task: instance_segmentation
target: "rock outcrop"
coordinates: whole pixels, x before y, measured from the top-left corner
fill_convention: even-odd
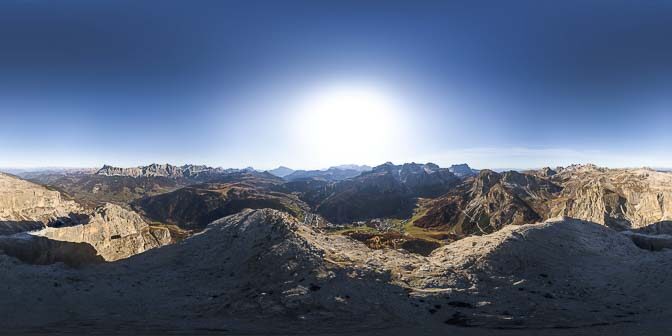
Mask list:
[[[562,215],[587,220],[606,225],[618,230],[624,230],[643,227],[672,219],[672,174],[645,169],[609,169],[601,168],[592,165],[574,166],[562,170],[552,179],[564,187],[559,197],[550,203],[550,217]]]
[[[91,262],[101,257],[108,261],[122,259],[172,242],[171,235],[167,229],[158,227],[150,227],[137,213],[109,203],[90,210],[71,200],[66,200],[60,192],[8,175],[0,174],[0,235],[11,235],[29,231],[30,235],[3,237],[0,249],[11,255],[15,255],[30,262],[41,263],[64,261],[71,264]],[[72,257],[67,257],[66,253],[71,253]],[[91,251],[97,252],[91,256]]]
[[[72,215],[82,211],[81,207],[73,201],[65,199],[58,191],[49,189],[43,186],[29,182],[7,174],[0,173],[0,235],[4,235],[39,229],[48,225],[71,221]]]
[[[64,227],[55,228],[51,227],[35,232],[31,232],[32,235],[40,236],[59,241],[78,243],[87,243],[94,247],[99,255],[107,261],[113,261],[126,258],[141,253],[150,249],[166,245],[172,242],[171,235],[168,229],[160,227],[150,227],[137,213],[124,209],[120,206],[108,203],[95,209],[89,216],[87,223]]]

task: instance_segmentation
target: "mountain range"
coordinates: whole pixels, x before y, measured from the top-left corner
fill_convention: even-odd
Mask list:
[[[312,171],[225,169],[194,165],[155,164],[130,168],[103,167],[96,170],[31,173],[28,180],[0,172],[0,281],[0,313],[14,321],[5,331],[56,329],[80,333],[90,332],[91,323],[105,333],[124,325],[136,326],[151,320],[147,333],[166,333],[184,328],[193,334],[208,329],[239,333],[276,331],[283,333],[345,332],[384,326],[384,330],[418,330],[418,323],[426,333],[460,333],[476,327],[478,332],[513,328],[534,333],[552,326],[553,330],[615,332],[626,326],[652,332],[669,317],[670,250],[672,246],[672,173],[646,169],[611,169],[590,165],[498,172],[487,169],[476,170],[463,163],[444,168],[432,163],[386,163],[371,168],[347,166]]]

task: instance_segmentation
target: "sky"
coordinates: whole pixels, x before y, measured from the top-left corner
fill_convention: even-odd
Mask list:
[[[672,167],[672,18],[672,1],[643,1],[374,1],[270,1],[4,0],[0,6],[0,167],[94,167],[103,165],[136,166],[154,162],[268,169],[280,165],[311,170],[346,163],[376,165],[385,162],[434,162],[443,166],[465,162],[477,168],[530,168],[590,162],[609,167]]]

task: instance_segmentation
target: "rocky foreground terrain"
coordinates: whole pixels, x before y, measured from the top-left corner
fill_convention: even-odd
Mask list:
[[[468,334],[473,327],[481,334],[493,333],[500,328],[537,333],[540,329],[567,330],[566,334],[607,331],[648,330],[646,323],[656,326],[670,317],[668,307],[672,292],[667,283],[672,280],[670,251],[653,252],[636,247],[629,238],[601,225],[570,219],[560,218],[537,224],[507,227],[493,234],[461,240],[438,249],[426,257],[398,250],[371,250],[363,244],[343,236],[327,235],[303,225],[292,217],[276,210],[247,210],[211,223],[203,232],[179,243],[152,250],[119,262],[91,265],[76,269],[57,264],[37,267],[6,256],[0,256],[1,277],[0,298],[4,331],[79,332],[188,333],[344,333],[413,330],[421,332]]]
[[[91,205],[65,193],[0,173],[0,211],[4,232],[0,240],[0,333],[13,334],[331,334],[582,335],[666,335],[670,328],[672,245],[671,203],[672,174],[643,169],[605,169],[589,165],[521,172],[476,171],[463,165],[451,170],[431,164],[383,165],[348,179],[333,182],[320,177],[287,181],[267,173],[248,171],[228,172],[163,193],[135,198],[129,201]],[[129,179],[181,179],[167,176],[123,176]],[[118,176],[92,174],[113,186]]]
[[[88,259],[95,257],[101,260],[112,261],[128,257],[172,242],[171,233],[167,228],[151,226],[135,212],[125,209],[118,205],[108,203],[94,208],[89,208],[65,197],[60,192],[8,175],[0,173],[0,190],[1,222],[0,249],[13,256],[28,262],[39,263],[51,263],[60,261],[79,264],[78,260],[60,252],[64,249],[73,249]]]

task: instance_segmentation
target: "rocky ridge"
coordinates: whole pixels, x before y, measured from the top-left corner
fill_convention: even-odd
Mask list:
[[[0,234],[9,234],[38,229],[51,224],[57,225],[64,221],[70,221],[72,215],[82,211],[82,207],[73,201],[64,198],[60,192],[6,174],[0,173]]]
[[[53,240],[77,243],[87,243],[94,247],[98,254],[108,261],[113,261],[126,258],[146,251],[150,249],[170,244],[172,240],[169,230],[162,227],[150,227],[137,213],[124,209],[120,206],[108,203],[93,210],[88,216],[86,223],[64,227],[56,228],[51,227],[29,234],[48,238]]]
[[[98,175],[109,176],[151,177],[189,178],[190,178],[227,172],[221,168],[214,168],[203,165],[192,165],[174,166],[170,164],[158,164],[154,163],[147,166],[143,166],[127,168],[113,167],[114,166],[105,165],[95,173]]]
[[[558,174],[553,176],[553,180],[562,185],[563,190],[559,197],[551,202],[550,216],[563,215],[587,220],[605,225],[620,230],[640,228],[663,221],[672,220],[672,174],[646,169],[612,169],[600,168],[593,165],[573,166],[559,170]]]
[[[672,219],[672,174],[648,169],[613,169],[601,168],[594,165],[575,165],[555,170],[548,168],[521,173],[513,171],[498,173],[487,170],[481,171],[479,175],[468,179],[442,196],[424,203],[412,221],[416,226],[454,231],[463,234],[480,234],[492,232],[510,224],[532,223],[559,216],[566,216],[605,225],[618,230],[629,230],[642,228]]]
[[[550,181],[531,175],[511,171],[503,173],[498,173],[488,170],[482,170],[478,175],[462,183],[441,197],[427,202],[420,211],[419,215],[414,218],[414,225],[421,227],[448,230],[461,235],[492,233],[508,225],[517,225],[537,222],[547,218],[548,212],[547,202],[560,192],[561,188]]]

